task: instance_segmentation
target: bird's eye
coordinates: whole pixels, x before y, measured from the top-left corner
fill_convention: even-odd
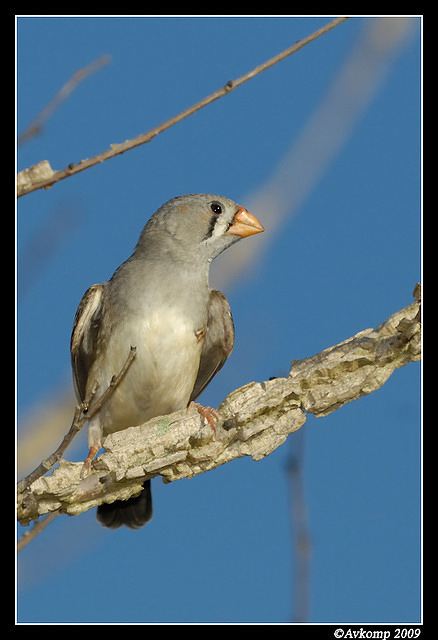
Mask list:
[[[210,208],[213,213],[217,215],[222,213],[222,206],[217,202],[213,202],[210,204]]]

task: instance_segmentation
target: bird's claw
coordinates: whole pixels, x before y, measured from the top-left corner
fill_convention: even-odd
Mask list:
[[[214,409],[210,407],[205,407],[198,403],[192,401],[189,406],[189,408],[194,407],[202,417],[206,419],[211,428],[216,435],[216,425],[219,421],[219,417]]]
[[[90,472],[92,463],[98,452],[100,448],[100,446],[94,445],[89,448],[89,452],[87,458],[84,460],[83,465],[81,471],[81,478],[85,478]]]

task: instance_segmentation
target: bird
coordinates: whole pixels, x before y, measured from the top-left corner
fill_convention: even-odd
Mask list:
[[[260,222],[242,206],[227,198],[215,195],[198,193],[178,196],[166,202],[149,218],[130,257],[119,266],[108,281],[90,286],[81,299],[74,320],[70,345],[74,387],[78,401],[82,403],[91,396],[95,398],[108,388],[113,377],[121,371],[131,347],[135,348],[135,357],[111,395],[88,421],[88,438],[89,454],[84,464],[90,466],[108,434],[141,424],[153,418],[186,408],[198,397],[222,367],[232,351],[234,343],[234,324],[229,304],[223,293],[209,287],[209,271],[212,261],[220,254],[241,239],[265,231]],[[101,504],[97,509],[97,520],[105,527],[116,529],[123,525],[131,529],[139,529],[152,518],[152,502],[150,480],[146,480],[139,496],[127,500]],[[98,392],[93,396],[93,386]]]

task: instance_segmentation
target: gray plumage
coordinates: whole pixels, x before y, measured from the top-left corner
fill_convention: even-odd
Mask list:
[[[120,372],[132,346],[136,346],[136,356],[121,382],[100,410],[89,422],[88,437],[91,459],[109,433],[140,424],[154,417],[184,408],[200,394],[220,369],[232,351],[234,340],[234,329],[230,308],[224,295],[209,288],[209,267],[213,259],[242,237],[264,231],[260,223],[243,208],[228,199],[208,194],[193,194],[175,198],[164,204],[148,221],[130,258],[119,267],[108,282],[91,286],[84,295],[77,310],[71,340],[71,356],[75,389],[79,400],[83,401],[94,384],[98,383],[96,398],[108,387],[112,377]],[[153,516],[149,480],[137,498],[98,507],[98,520],[107,527],[116,528],[122,524],[132,528],[139,528]]]

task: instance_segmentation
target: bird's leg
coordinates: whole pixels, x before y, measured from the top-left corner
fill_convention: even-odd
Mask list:
[[[87,458],[84,461],[83,466],[81,470],[81,476],[84,477],[89,473],[91,469],[91,465],[98,452],[102,447],[102,430],[97,416],[95,416],[96,420],[95,421],[92,417],[89,424],[88,433],[88,440],[89,450]]]
[[[84,461],[84,467],[90,468],[91,464],[95,457],[97,453],[101,447],[97,445],[94,445],[89,448],[89,452],[87,457]]]

